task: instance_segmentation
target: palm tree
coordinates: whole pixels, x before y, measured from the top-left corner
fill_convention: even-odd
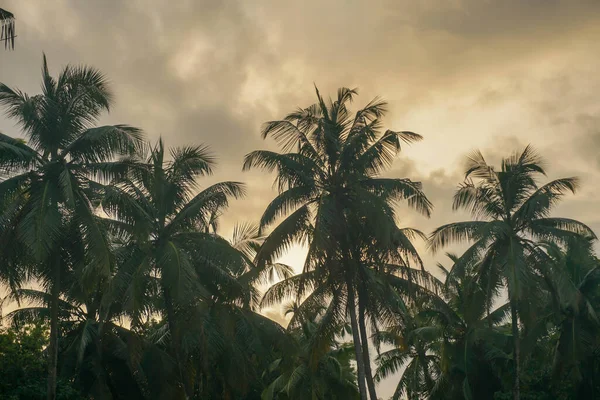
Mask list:
[[[519,374],[520,352],[519,316],[523,322],[527,322],[523,317],[536,288],[539,273],[549,259],[539,245],[540,240],[550,240],[561,244],[570,238],[583,234],[593,236],[593,232],[585,225],[573,219],[550,217],[551,210],[567,192],[575,192],[579,181],[575,178],[556,179],[540,187],[537,183],[538,177],[545,174],[540,158],[529,145],[522,151],[502,160],[501,167],[498,171],[488,165],[480,152],[474,152],[469,158],[464,182],[455,193],[453,208],[469,210],[476,220],[448,224],[438,228],[431,234],[431,247],[434,251],[455,242],[471,241],[471,245],[456,263],[454,270],[459,273],[468,264],[479,261],[479,275],[486,290],[488,309],[503,285],[507,287],[511,311],[514,373],[513,396],[515,400],[520,398]]]
[[[552,257],[550,287],[550,300],[546,305],[546,311],[539,314],[551,316],[548,318],[540,318],[540,323],[546,326],[550,320],[558,333],[554,356],[554,375],[559,376],[569,376],[578,390],[582,398],[593,398],[597,391],[593,384],[593,376],[595,372],[594,360],[600,352],[600,343],[596,333],[600,325],[600,292],[597,287],[600,280],[600,263],[593,250],[594,239],[589,237],[582,239],[572,239],[562,246],[552,243],[546,243],[548,254]]]
[[[383,344],[394,346],[390,350],[380,353],[376,359],[377,367],[375,378],[376,382],[401,372],[400,377],[392,398],[394,400],[402,399],[404,395],[409,399],[427,399],[441,373],[440,366],[439,352],[434,341],[424,340],[421,336],[414,333],[420,326],[421,322],[416,312],[404,312],[399,316],[397,324],[390,326],[385,330],[377,332],[375,336],[375,343],[378,348]]]
[[[284,399],[295,400],[293,399],[357,399],[359,395],[356,383],[356,375],[350,363],[354,356],[353,345],[346,343],[340,344],[335,340],[327,346],[327,348],[317,360],[313,359],[311,352],[311,340],[317,331],[324,308],[318,308],[309,316],[304,314],[297,316],[301,321],[299,326],[288,331],[293,343],[290,350],[274,361],[264,373],[272,378],[262,395],[263,400]],[[285,314],[298,312],[298,305],[294,302]],[[344,333],[345,329],[339,329]]]
[[[245,259],[226,240],[211,232],[215,219],[227,206],[230,198],[240,198],[244,193],[243,184],[236,182],[222,182],[214,184],[196,193],[198,178],[212,173],[215,162],[207,147],[201,146],[173,148],[167,161],[163,143],[161,139],[144,162],[137,162],[128,175],[119,177],[106,189],[101,208],[114,220],[107,221],[122,244],[120,252],[123,264],[110,289],[112,298],[123,298],[134,326],[140,326],[149,304],[144,298],[159,291],[170,335],[171,351],[176,360],[185,392],[191,394],[191,376],[184,376],[185,355],[181,351],[181,335],[178,320],[180,312],[187,306],[192,306],[199,296],[209,297],[218,290],[223,296],[242,297],[244,288],[229,271],[243,269]]]
[[[105,321],[100,321],[100,305],[103,295],[100,289],[90,295],[81,291],[74,275],[62,280],[63,287],[59,304],[59,326],[62,333],[60,342],[61,370],[65,377],[74,378],[76,385],[83,395],[101,399],[120,398],[143,399],[148,398],[150,393],[161,394],[157,397],[171,397],[173,392],[169,382],[175,374],[175,367],[164,352],[144,338],[120,325],[118,319],[122,312],[121,304],[115,298],[110,307],[110,311]],[[5,320],[17,327],[48,321],[50,314],[48,293],[30,288],[21,288],[7,296],[4,301],[24,301],[28,304],[15,310],[5,316]],[[160,360],[160,368],[147,361],[150,356]]]
[[[270,285],[279,280],[284,280],[290,278],[293,274],[293,268],[285,263],[273,262],[260,262],[257,257],[265,238],[260,233],[259,225],[252,223],[239,223],[234,226],[230,243],[233,248],[238,251],[244,262],[239,265],[234,265],[242,269],[230,269],[229,272],[244,288],[245,295],[240,305],[246,308],[254,310],[260,308],[260,302],[262,296],[260,286]],[[222,298],[223,302],[240,301],[236,298]]]
[[[408,200],[408,204],[426,215],[430,214],[432,206],[421,190],[421,184],[408,179],[382,178],[378,175],[391,164],[401,148],[401,142],[409,143],[422,139],[419,135],[409,132],[381,131],[380,119],[385,113],[386,103],[376,98],[352,116],[346,107],[358,91],[344,88],[338,90],[337,100],[326,102],[316,89],[317,103],[288,115],[283,120],[267,122],[262,133],[263,138],[272,135],[282,148],[282,153],[263,150],[252,152],[245,157],[244,170],[257,167],[270,171],[277,171],[276,183],[280,194],[269,204],[260,221],[261,229],[271,225],[278,217],[288,215],[266,238],[258,259],[272,261],[293,243],[309,243],[309,251],[304,266],[304,277],[312,276],[313,280],[306,285],[301,281],[298,296],[302,297],[307,287],[314,284],[321,289],[312,294],[322,299],[326,291],[332,294],[332,302],[324,320],[331,320],[332,326],[339,325],[338,321],[350,315],[357,363],[359,387],[362,399],[366,399],[365,369],[356,310],[357,306],[355,284],[360,261],[353,249],[362,247],[358,240],[367,234],[358,234],[357,230],[370,233],[370,243],[376,243],[383,248],[391,248],[394,244],[393,238],[399,231],[395,221],[396,212],[393,206],[397,201]],[[332,335],[335,329],[326,329],[324,333]],[[371,397],[376,395],[372,386]]]
[[[431,298],[423,309],[423,313],[429,315],[430,325],[419,328],[416,332],[426,339],[438,342],[441,365],[441,373],[438,381],[432,391],[433,396],[440,396],[443,392],[448,399],[448,393],[456,393],[455,398],[460,399],[487,398],[492,397],[494,392],[500,389],[500,383],[493,371],[494,364],[500,364],[509,358],[504,350],[509,342],[507,334],[500,326],[507,318],[510,311],[508,303],[502,304],[490,312],[487,308],[486,293],[478,279],[476,265],[470,265],[460,271],[447,270],[441,265],[437,265],[446,278],[442,298]],[[452,254],[447,255],[455,263],[460,259]]]
[[[10,12],[1,8],[0,9],[0,41],[5,41],[5,49],[14,49],[14,40],[16,36],[15,31],[15,19],[14,15]]]
[[[269,284],[278,279],[291,277],[292,267],[281,263],[265,263],[260,265],[256,264],[256,255],[264,238],[258,233],[258,225],[247,223],[235,224],[230,244],[245,262],[238,264],[224,264],[227,271],[242,288],[241,295],[229,293],[220,286],[209,284],[215,280],[203,275],[199,277],[211,294],[182,311],[186,314],[187,328],[183,339],[186,344],[186,353],[191,354],[195,357],[193,363],[197,372],[196,387],[201,398],[223,397],[228,398],[247,398],[258,397],[264,388],[260,375],[275,359],[277,353],[284,353],[289,344],[284,328],[254,311],[260,299],[260,286]]]
[[[28,142],[0,134],[0,167],[5,178],[0,183],[0,204],[4,205],[0,219],[2,243],[0,258],[12,266],[25,253],[35,262],[34,274],[51,293],[51,325],[49,353],[48,399],[55,399],[58,331],[58,308],[63,268],[78,268],[83,285],[110,274],[112,261],[108,238],[93,211],[102,187],[94,178],[109,179],[128,170],[127,161],[115,161],[116,156],[133,156],[144,149],[141,131],[128,125],[94,126],[102,111],[108,111],[113,98],[105,77],[94,68],[69,66],[64,68],[56,79],[51,76],[44,55],[42,70],[42,94],[31,96],[0,83],[0,105],[4,107],[7,115],[18,121]],[[73,261],[63,262],[68,257],[74,257]]]
[[[410,307],[415,307],[424,297],[433,296],[444,288],[436,279],[423,269],[411,268],[404,264],[385,263],[380,261],[369,265],[364,257],[359,272],[361,278],[354,289],[363,295],[364,306],[359,308],[359,316],[365,326],[368,319],[374,331],[379,332],[380,327],[390,325],[399,317],[410,314]],[[264,307],[279,303],[288,298],[295,299],[290,310],[293,314],[288,326],[288,331],[293,332],[302,328],[305,321],[310,320],[315,313],[322,313],[309,341],[310,348],[309,357],[316,363],[323,355],[323,349],[327,349],[331,342],[326,342],[339,333],[339,324],[343,324],[345,312],[343,299],[347,298],[347,289],[344,285],[322,284],[316,288],[315,271],[308,271],[283,280],[270,287],[265,294],[260,305]],[[367,340],[366,330],[360,329],[361,340]],[[352,328],[346,327],[346,334],[352,334]],[[364,363],[370,363],[370,358],[364,357]],[[306,297],[298,296],[302,292]],[[403,261],[401,257],[396,261]]]
[[[356,289],[358,300],[358,323],[362,345],[366,376],[368,389],[371,397],[376,399],[375,383],[371,369],[371,362],[368,345],[367,322],[371,323],[372,331],[376,332],[395,318],[395,313],[402,312],[406,309],[406,303],[410,303],[424,291],[439,291],[441,286],[437,280],[424,270],[423,263],[417,251],[412,242],[417,237],[425,239],[425,235],[419,231],[411,228],[403,228],[396,231],[393,236],[393,246],[387,249],[379,243],[370,241],[369,233],[355,242],[363,243],[363,247],[359,249],[354,249],[355,258],[360,261],[357,272]],[[419,269],[411,268],[414,263]]]
[[[492,398],[494,392],[499,389],[499,382],[492,372],[492,363],[498,360],[502,363],[506,357],[503,352],[508,337],[497,327],[510,311],[507,303],[488,313],[486,309],[485,291],[480,287],[474,265],[469,265],[460,272],[453,272],[438,264],[440,270],[446,278],[444,283],[438,282],[439,291],[420,290],[409,312],[399,313],[395,324],[376,334],[376,344],[393,344],[394,348],[383,353],[378,358],[378,370],[376,377],[380,380],[404,369],[394,395],[395,400],[405,394],[408,398],[453,399]],[[455,263],[459,258],[448,253],[449,258]]]

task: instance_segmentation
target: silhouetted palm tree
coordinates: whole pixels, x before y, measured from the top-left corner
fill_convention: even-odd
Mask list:
[[[51,76],[44,56],[42,70],[42,94],[31,96],[0,83],[0,105],[4,107],[7,115],[19,123],[28,142],[0,134],[0,168],[6,177],[0,184],[0,204],[4,205],[0,219],[0,235],[3,245],[0,251],[0,258],[10,265],[15,265],[15,257],[24,260],[31,258],[35,263],[34,274],[51,293],[51,328],[49,349],[50,359],[49,366],[48,399],[55,399],[58,327],[58,307],[62,273],[65,268],[79,269],[82,285],[97,281],[98,277],[110,275],[113,260],[108,236],[93,211],[103,188],[94,178],[109,179],[128,170],[128,162],[115,161],[116,156],[132,156],[142,151],[145,146],[139,129],[124,125],[93,127],[102,111],[108,111],[113,98],[105,77],[94,68],[69,66],[64,68],[56,79]]]
[[[262,394],[263,400],[286,399],[292,400],[311,399],[319,400],[332,399],[359,399],[355,373],[350,363],[354,358],[353,346],[348,343],[340,344],[335,340],[328,345],[326,349],[318,359],[314,359],[311,354],[311,342],[318,329],[318,319],[322,317],[323,307],[307,318],[299,317],[301,321],[298,327],[288,331],[293,343],[291,349],[273,362],[264,374],[273,378]],[[293,303],[286,313],[298,311],[297,304]]]
[[[597,333],[600,328],[600,262],[594,252],[592,238],[574,238],[561,246],[553,242],[545,243],[548,253],[552,259],[549,283],[551,284],[550,297],[547,307],[541,314],[551,318],[540,318],[540,323],[546,326],[548,322],[553,321],[558,332],[558,337],[554,355],[554,375],[559,376],[569,375],[582,398],[592,398],[598,392],[593,385],[594,359],[600,352],[600,342]]]
[[[502,351],[509,342],[506,334],[498,329],[498,325],[505,319],[509,311],[508,303],[487,314],[485,292],[479,285],[474,264],[454,273],[437,264],[445,277],[445,282],[436,286],[442,288],[439,292],[421,291],[417,301],[410,307],[411,312],[398,314],[398,323],[376,334],[376,342],[389,344],[395,347],[379,355],[377,378],[381,379],[404,369],[393,397],[398,399],[405,395],[412,399],[457,399],[491,398],[500,385],[491,370],[491,361],[502,356],[503,362],[507,357]],[[450,259],[455,262],[459,258],[449,253]]]
[[[465,176],[466,180],[455,193],[453,209],[468,209],[476,220],[447,224],[436,229],[431,236],[431,246],[434,251],[455,242],[470,241],[471,245],[455,264],[453,269],[457,274],[470,263],[479,262],[479,274],[486,291],[488,308],[502,286],[507,287],[511,311],[513,342],[514,375],[513,398],[518,400],[520,396],[519,378],[520,352],[519,317],[534,300],[532,296],[536,293],[537,275],[549,260],[547,255],[539,246],[539,240],[549,240],[559,243],[564,243],[571,238],[581,234],[593,236],[593,232],[585,225],[573,219],[550,217],[551,210],[562,198],[566,192],[575,192],[579,181],[575,178],[556,179],[540,187],[537,182],[538,176],[545,174],[540,158],[529,145],[519,154],[503,159],[499,171],[488,165],[480,152],[474,152],[469,158]]]
[[[181,334],[178,321],[179,310],[196,299],[198,295],[211,296],[214,292],[205,286],[217,281],[222,295],[229,294],[240,298],[244,292],[243,287],[228,270],[242,269],[246,260],[226,240],[210,231],[216,217],[228,206],[229,198],[240,198],[244,194],[243,184],[236,182],[220,182],[194,193],[198,186],[198,178],[213,173],[214,159],[205,146],[174,148],[170,151],[171,158],[167,160],[163,143],[161,139],[153,149],[145,162],[136,162],[128,175],[115,180],[111,186],[106,188],[102,204],[103,210],[115,219],[109,224],[123,244],[120,253],[124,260],[118,275],[113,281],[114,296],[123,296],[129,307],[128,311],[134,326],[141,324],[141,316],[147,311],[144,296],[159,290],[162,297],[163,312],[169,327],[171,347],[182,375],[182,385],[190,381],[184,375],[185,358],[181,350]],[[203,274],[211,277],[210,282],[198,278]],[[184,386],[189,396],[191,389],[188,384]]]
[[[421,136],[411,132],[381,131],[380,119],[385,113],[386,103],[376,98],[352,116],[347,107],[358,91],[343,88],[338,90],[337,100],[326,102],[316,89],[317,103],[288,115],[282,120],[265,123],[262,137],[273,136],[281,146],[283,153],[261,150],[250,153],[245,158],[244,169],[259,167],[269,171],[277,171],[278,196],[269,204],[261,219],[261,229],[271,225],[278,217],[288,215],[267,237],[259,254],[259,260],[273,260],[293,243],[309,243],[309,251],[304,267],[305,272],[313,271],[311,284],[323,288],[312,293],[322,299],[325,291],[331,293],[332,301],[324,319],[336,327],[349,313],[353,333],[361,398],[366,399],[364,360],[356,311],[356,283],[360,262],[355,250],[363,245],[359,240],[369,234],[369,244],[383,249],[394,247],[394,237],[403,234],[396,225],[394,204],[399,201],[408,200],[408,204],[426,215],[430,214],[432,206],[421,190],[421,184],[407,179],[378,177],[380,173],[391,165],[401,148],[401,142],[409,143],[420,140]],[[319,334],[332,335],[335,329],[328,328]],[[372,398],[376,396],[373,385],[369,390]],[[303,297],[302,283],[298,296]]]

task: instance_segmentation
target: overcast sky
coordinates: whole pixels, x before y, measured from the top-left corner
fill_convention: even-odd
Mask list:
[[[436,208],[430,221],[407,211],[401,223],[430,232],[434,227],[463,217],[450,212],[451,196],[461,178],[464,155],[477,147],[492,161],[532,143],[548,161],[549,178],[577,175],[582,179],[582,189],[557,210],[564,216],[578,218],[600,233],[600,50],[600,1],[557,0],[319,1],[94,1],[62,0],[42,1],[4,0],[0,6],[14,13],[17,21],[16,51],[0,53],[0,81],[33,94],[39,91],[41,57],[44,51],[54,74],[67,63],[85,63],[99,68],[110,78],[116,95],[115,107],[102,122],[125,123],[143,128],[152,142],[162,135],[169,146],[205,143],[219,156],[219,166],[214,180],[242,180],[248,184],[248,199],[235,203],[224,221],[225,232],[239,220],[256,220],[273,195],[271,177],[259,172],[241,173],[242,156],[258,148],[273,147],[273,143],[259,138],[261,124],[314,101],[313,82],[331,96],[339,86],[360,88],[357,107],[379,94],[391,104],[384,126],[397,130],[410,130],[423,134],[425,141],[405,149],[391,174],[423,181],[425,190]],[[0,131],[10,135],[19,134],[12,121],[0,116]],[[302,263],[302,250],[294,250],[284,259],[297,267]],[[429,264],[442,257],[425,255]]]

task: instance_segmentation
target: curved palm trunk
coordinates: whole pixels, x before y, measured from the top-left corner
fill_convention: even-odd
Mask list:
[[[58,313],[60,289],[60,266],[56,264],[54,266],[54,277],[51,288],[50,311],[50,333],[48,351],[49,359],[48,368],[47,391],[47,400],[56,400],[57,370],[58,344]]]
[[[348,300],[348,308],[350,315],[355,355],[357,366],[357,374],[359,391],[361,400],[367,400],[367,397],[365,383],[365,375],[363,354],[362,350],[356,313],[356,304],[354,291],[351,283],[347,280]]]
[[[363,296],[362,297],[360,292],[358,295],[359,313],[358,320],[360,331],[361,340],[367,387],[371,400],[377,400],[376,390],[372,372],[369,352],[367,330],[366,332],[365,313],[365,308]]]
[[[518,321],[517,306],[515,301],[510,301],[511,311],[511,318],[513,341],[513,363],[514,367],[513,388],[513,400],[520,400],[520,342]]]

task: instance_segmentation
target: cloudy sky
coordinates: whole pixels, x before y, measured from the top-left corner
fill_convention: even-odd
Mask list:
[[[259,137],[261,124],[314,101],[313,83],[332,96],[339,86],[359,87],[358,106],[380,94],[391,104],[384,124],[391,129],[417,131],[426,140],[405,150],[391,174],[423,181],[425,190],[437,209],[429,221],[407,211],[402,223],[428,232],[439,225],[462,217],[450,211],[451,195],[461,179],[464,155],[477,147],[492,161],[532,143],[548,161],[549,178],[577,175],[582,179],[582,189],[557,210],[565,216],[580,219],[600,232],[600,73],[600,3],[596,0],[476,0],[368,1],[348,0],[326,1],[123,1],[31,1],[4,0],[0,6],[13,12],[17,19],[17,44],[14,52],[0,52],[0,81],[30,93],[38,92],[42,52],[46,52],[52,72],[69,63],[85,63],[99,68],[112,80],[117,103],[103,122],[127,123],[142,128],[153,142],[161,135],[169,146],[208,143],[221,161],[214,180],[242,180],[248,184],[248,199],[235,203],[223,223],[227,231],[238,220],[256,220],[274,193],[271,188],[272,178],[258,172],[241,173],[242,156],[255,149],[274,146]],[[0,131],[10,135],[19,134],[12,122],[0,116]],[[302,251],[297,248],[284,259],[294,265],[301,265]],[[428,262],[441,257],[426,255]]]

